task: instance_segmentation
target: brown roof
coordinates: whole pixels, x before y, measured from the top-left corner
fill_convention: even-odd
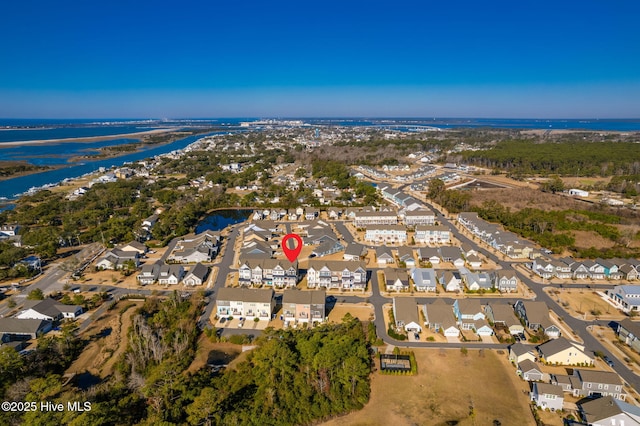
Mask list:
[[[322,290],[305,291],[294,289],[288,289],[284,291],[283,298],[283,304],[289,303],[302,304],[326,304],[326,292],[323,288]]]

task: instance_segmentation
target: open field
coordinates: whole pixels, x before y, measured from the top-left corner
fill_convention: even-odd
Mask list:
[[[535,424],[528,406],[528,385],[518,378],[513,367],[509,365],[506,354],[488,350],[469,350],[465,357],[460,350],[414,349],[418,366],[418,374],[414,376],[397,376],[385,375],[375,372],[372,377],[372,393],[368,404],[361,410],[324,423],[325,426],[424,425],[491,425],[497,419],[502,426],[513,425],[522,426]]]
[[[555,300],[557,300],[570,315],[577,318],[584,319],[591,320],[596,316],[600,319],[609,319],[620,320],[626,317],[625,315],[609,304],[595,291],[586,289],[555,289],[545,288],[545,291]]]
[[[374,319],[374,309],[372,305],[364,303],[359,304],[345,303],[336,303],[336,304],[328,315],[328,321],[331,322],[338,323],[342,322],[342,318],[348,313],[362,321],[369,321]]]

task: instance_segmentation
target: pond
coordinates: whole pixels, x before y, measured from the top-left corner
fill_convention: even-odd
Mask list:
[[[253,212],[253,210],[245,209],[239,210],[220,210],[215,212],[208,216],[198,223],[195,230],[196,234],[198,234],[207,230],[214,231],[220,231],[226,227],[232,225],[246,221]]]

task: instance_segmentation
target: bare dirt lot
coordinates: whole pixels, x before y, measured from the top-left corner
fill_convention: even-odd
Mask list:
[[[623,319],[625,315],[606,302],[596,291],[585,289],[557,289],[545,288],[545,290],[553,299],[558,301],[571,316],[582,319],[591,320],[596,316],[600,319],[611,319],[618,320]]]
[[[506,355],[487,350],[469,350],[465,357],[460,350],[416,349],[415,353],[419,372],[416,376],[397,376],[385,375],[375,372],[372,377],[372,391],[369,403],[360,411],[326,422],[324,426],[425,425],[491,425],[497,419],[501,425],[535,425],[533,418],[528,406],[528,385],[518,378],[513,367],[509,365]]]

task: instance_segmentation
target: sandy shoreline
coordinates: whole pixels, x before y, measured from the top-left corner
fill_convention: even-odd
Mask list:
[[[91,142],[141,136],[151,134],[163,133],[178,130],[174,128],[167,128],[163,129],[156,129],[147,131],[123,134],[89,137],[71,138],[36,140],[20,141],[0,142],[0,148],[25,145],[32,145],[54,143],[77,142]]]

